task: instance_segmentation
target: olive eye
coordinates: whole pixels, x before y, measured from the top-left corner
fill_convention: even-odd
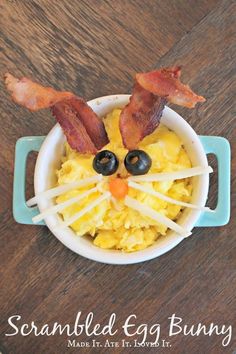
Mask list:
[[[149,170],[152,164],[152,163],[151,159],[147,153],[142,150],[133,150],[128,152],[125,158],[124,163],[127,170],[130,174],[135,175],[141,175],[146,174]]]
[[[119,162],[115,154],[112,152],[108,150],[103,150],[99,152],[98,152],[94,158],[93,163],[93,167],[96,172],[105,176],[108,176],[113,174],[117,171],[119,164]]]

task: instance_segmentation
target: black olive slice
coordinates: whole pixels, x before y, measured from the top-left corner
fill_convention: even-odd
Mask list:
[[[99,152],[98,152],[94,158],[93,163],[93,167],[96,172],[105,176],[108,176],[113,174],[117,171],[119,164],[119,162],[115,154],[112,152],[108,150],[103,150]]]
[[[125,158],[124,163],[127,170],[130,174],[135,175],[141,175],[146,174],[149,170],[152,164],[152,161],[148,154],[142,150],[133,150],[128,152]]]

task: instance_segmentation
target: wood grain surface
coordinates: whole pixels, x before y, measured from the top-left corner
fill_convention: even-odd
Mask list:
[[[38,337],[4,336],[10,330],[7,320],[9,316],[20,314],[24,323],[34,321],[39,325],[56,322],[72,324],[78,311],[82,311],[82,318],[92,310],[97,321],[104,325],[112,312],[117,313],[117,326],[120,327],[129,314],[136,313],[139,323],[161,323],[163,333],[167,334],[168,317],[174,312],[188,324],[209,323],[232,325],[236,331],[235,311],[236,273],[235,241],[236,181],[235,66],[235,49],[236,7],[234,1],[206,0],[106,0],[67,0],[15,1],[0,0],[0,71],[1,75],[0,114],[0,176],[1,294],[1,329],[0,352],[11,354],[51,354],[84,352],[89,353],[145,353],[203,354],[233,353],[236,348],[235,334],[229,346],[224,348],[221,344],[222,336],[185,337],[181,335],[171,338],[171,348],[88,349],[66,348],[67,340],[65,336]],[[232,151],[232,218],[227,226],[216,228],[196,228],[193,235],[167,254],[146,263],[127,266],[114,266],[96,263],[76,255],[62,245],[45,227],[20,225],[15,222],[12,215],[12,187],[14,163],[14,149],[16,141],[21,136],[46,135],[55,122],[47,110],[32,114],[12,103],[4,88],[2,77],[5,71],[9,71],[16,75],[32,77],[46,85],[75,92],[87,99],[115,93],[130,93],[133,73],[178,63],[183,66],[183,81],[187,82],[198,92],[207,98],[206,103],[198,106],[194,111],[174,106],[199,134],[223,136],[230,140]],[[28,166],[27,195],[33,194],[33,181],[34,155]],[[214,175],[211,179],[209,205],[215,205],[217,198],[217,179]],[[125,337],[120,331],[115,339],[120,340]],[[216,166],[215,160],[211,158],[212,165]],[[82,335],[80,339],[86,341],[86,336]]]

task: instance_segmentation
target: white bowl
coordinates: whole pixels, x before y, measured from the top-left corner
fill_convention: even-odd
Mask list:
[[[124,253],[120,251],[112,250],[105,250],[97,247],[87,238],[78,236],[68,227],[64,229],[54,230],[60,220],[58,215],[52,215],[45,218],[45,223],[52,232],[63,244],[76,253],[92,260],[110,264],[129,264],[141,262],[149,260],[159,256],[167,252],[180,243],[184,238],[172,231],[169,231],[166,236],[161,237],[151,246],[143,250],[132,253]],[[55,170],[60,167],[61,157],[64,151],[65,136],[57,123],[47,136],[39,152],[35,169],[34,181],[35,193],[39,193],[54,186],[56,182]],[[208,164],[205,152],[198,136],[188,123],[178,114],[168,107],[165,107],[162,118],[162,123],[176,133],[181,139],[193,165],[207,166]],[[125,95],[121,94],[101,97],[88,102],[92,109],[101,117],[105,115],[113,109],[118,107],[121,108],[128,103],[130,95]],[[209,178],[208,174],[204,174],[193,178],[193,188],[192,203],[204,206],[207,199],[209,184]],[[178,220],[178,223],[186,229],[192,230],[197,221],[200,216],[200,211],[186,208]],[[39,201],[38,205],[40,212],[53,205],[53,201],[44,199]]]

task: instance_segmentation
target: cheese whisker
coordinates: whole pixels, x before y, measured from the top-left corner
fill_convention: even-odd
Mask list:
[[[61,211],[67,207],[73,204],[78,202],[91,194],[96,192],[99,190],[95,187],[85,192],[67,200],[63,202],[53,206],[47,209],[41,213],[34,217],[32,219],[33,222],[36,223],[42,220],[46,217],[50,215],[54,214]]]
[[[60,223],[59,227],[61,228],[61,227],[63,228],[72,224],[84,215],[100,204],[104,201],[110,199],[111,195],[111,193],[110,192],[106,192],[97,198],[87,206],[76,213],[70,218],[68,220],[61,223]]]
[[[183,237],[187,237],[191,235],[191,232],[185,229],[167,217],[165,216],[153,209],[128,196],[126,196],[125,199],[125,205],[137,211],[141,214],[146,216],[158,222],[159,223],[163,224]]]
[[[204,174],[208,174],[213,172],[213,169],[209,166],[205,167],[199,166],[191,168],[173,172],[163,172],[154,174],[150,174],[137,176],[132,176],[128,178],[128,181],[143,182],[167,181],[172,180],[181,179],[196,176]]]
[[[148,188],[148,187],[141,185],[131,181],[129,181],[128,184],[128,186],[134,189],[138,190],[156,197],[165,201],[169,203],[182,206],[200,210],[203,211],[208,211],[212,212],[212,210],[208,207],[201,206],[188,203],[181,201],[175,199],[165,195],[161,193]]]
[[[102,180],[104,176],[100,175],[95,175],[91,177],[90,177],[77,181],[55,187],[42,192],[37,194],[36,196],[28,200],[26,203],[28,207],[35,205],[39,200],[41,198],[48,198],[46,199],[52,198],[67,192],[71,190],[86,186],[92,184],[96,183]]]

